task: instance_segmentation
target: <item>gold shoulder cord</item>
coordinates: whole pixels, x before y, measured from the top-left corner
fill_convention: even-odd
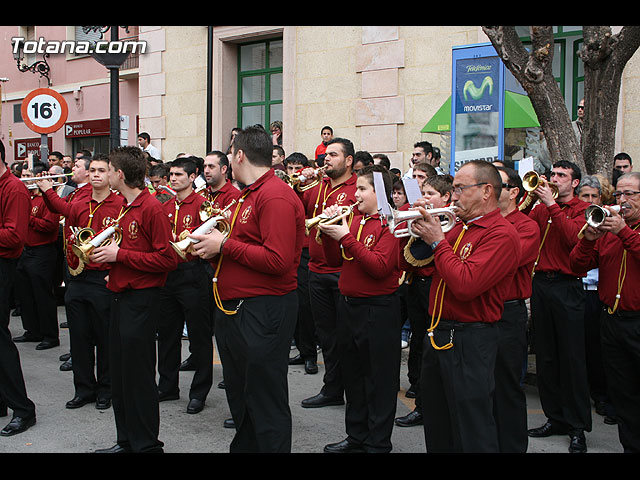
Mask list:
[[[425,259],[416,259],[412,253],[410,249],[411,245],[415,242],[416,238],[412,236],[404,247],[403,252],[405,260],[411,265],[417,267],[422,267],[427,265],[433,261],[434,255],[431,256]]]
[[[238,311],[242,301],[238,305],[235,310],[226,310],[222,305],[222,301],[221,301],[217,286],[217,280],[218,274],[220,270],[223,257],[223,253],[220,252],[218,263],[216,269],[213,280],[213,292],[216,305],[224,314],[229,315],[235,315]],[[232,221],[231,221],[229,233],[227,238],[230,237],[232,231],[240,209],[245,199],[251,191],[248,191],[240,198],[233,215]]]
[[[444,297],[446,288],[446,284],[443,278],[441,278],[436,291],[435,300],[431,321],[431,325],[427,331],[432,347],[437,350],[445,350],[454,347],[451,341],[444,346],[440,347],[435,344],[433,332],[439,323],[444,302]],[[468,225],[464,224],[462,229],[453,247],[453,252],[455,253],[465,233],[468,229]],[[436,310],[438,308],[438,314],[437,319],[435,318]],[[439,296],[440,291],[443,293]]]
[[[359,242],[362,230],[362,229],[368,218],[361,220],[360,225],[357,233],[356,240]],[[340,245],[341,253],[343,259],[348,261],[352,261],[353,257],[350,258],[345,256],[344,249],[342,245]],[[347,224],[349,228],[350,228],[353,218],[354,214],[355,213],[351,212]]]
[[[625,248],[622,255],[618,279],[618,290],[616,295],[616,299],[613,307],[608,307],[608,314],[614,314],[618,307],[619,301],[621,297],[621,293],[626,276],[627,264],[626,266],[627,255],[627,251]],[[635,226],[632,231],[636,231],[640,225]]]

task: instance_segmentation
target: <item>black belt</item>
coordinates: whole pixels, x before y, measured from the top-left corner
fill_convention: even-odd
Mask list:
[[[576,280],[580,280],[580,278],[576,276],[563,273],[559,271],[536,271],[534,275],[539,275],[544,277],[548,279],[557,279]]]
[[[465,329],[474,328],[484,328],[493,327],[494,323],[486,322],[461,322],[445,320],[442,320],[438,323],[437,330],[456,330],[461,331]]]
[[[604,308],[610,316],[615,316],[623,318],[640,318],[640,311],[631,311],[617,310],[613,313],[608,313],[608,307],[605,306]]]
[[[512,300],[509,300],[504,302],[504,305],[507,306],[519,305],[523,305],[525,304],[525,300],[523,299],[516,299]]]

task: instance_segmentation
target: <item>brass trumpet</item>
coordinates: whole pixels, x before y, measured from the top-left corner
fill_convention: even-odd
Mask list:
[[[353,212],[353,210],[360,204],[357,202],[348,206],[340,206],[339,210],[336,214],[329,216],[324,214],[324,213],[312,218],[305,220],[305,225],[306,235],[309,235],[311,229],[315,227],[319,224],[329,225],[334,224],[341,220],[345,216]]]
[[[422,218],[422,214],[417,210],[410,210],[404,211],[392,210],[391,214],[387,215],[387,223],[390,230],[396,238],[408,237],[409,236],[419,238],[411,229],[412,222]],[[456,209],[454,206],[439,208],[428,208],[427,211],[431,216],[436,217],[440,220],[442,230],[445,234],[455,226],[457,220]],[[406,228],[397,228],[404,222],[408,223]]]
[[[316,186],[320,181],[321,175],[328,166],[327,164],[323,166],[315,169],[314,172],[316,179],[307,185],[301,186],[301,184],[308,180],[305,176],[301,174],[302,169],[290,175],[285,175],[283,180],[293,188],[297,188],[299,191],[303,192]]]
[[[177,242],[169,242],[176,252],[182,259],[187,260],[187,254],[191,253],[194,244],[200,241],[187,236],[193,234],[198,235],[202,235],[206,234],[215,228],[219,230],[225,237],[229,235],[231,230],[231,226],[224,214],[230,207],[237,202],[234,200],[222,210],[210,208],[208,211],[216,211],[217,213],[206,218],[204,222],[192,232],[185,230],[180,234]],[[203,213],[208,210],[201,207],[201,220]]]
[[[113,241],[118,245],[122,239],[122,232],[119,225],[112,225],[97,233],[89,227],[82,228],[73,232],[75,239],[74,243],[71,247],[74,254],[79,258],[82,263],[90,263],[89,257],[95,248],[108,245]]]
[[[522,181],[524,190],[528,193],[518,207],[520,211],[521,211],[527,208],[533,201],[536,196],[534,191],[542,184],[542,180],[537,172],[533,171],[528,171],[523,177]],[[557,184],[548,182],[548,184],[552,191],[553,197],[555,199],[557,198],[559,193]]]

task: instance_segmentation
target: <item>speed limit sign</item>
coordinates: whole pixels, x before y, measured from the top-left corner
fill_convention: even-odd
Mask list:
[[[62,96],[57,92],[48,88],[38,88],[27,95],[23,101],[21,107],[22,118],[27,126],[33,131],[41,134],[45,134],[54,132],[61,128],[67,120],[68,114],[68,107],[66,102]]]

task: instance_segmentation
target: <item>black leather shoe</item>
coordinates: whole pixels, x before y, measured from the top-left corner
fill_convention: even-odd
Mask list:
[[[347,439],[340,442],[326,445],[324,448],[324,453],[364,453],[363,448],[359,445],[351,442]]]
[[[196,414],[202,411],[204,407],[204,401],[197,399],[194,398],[189,401],[186,412],[187,411],[188,414]]]
[[[71,356],[70,352],[68,353],[67,353],[60,355],[59,360],[59,361],[64,362],[65,362],[71,358]]]
[[[37,337],[33,335],[28,332],[24,332],[23,335],[15,337],[11,340],[16,343],[33,342],[41,342],[42,338]]]
[[[11,314],[12,317],[16,317],[21,316],[21,311],[20,307],[19,307],[15,309]]]
[[[59,369],[62,371],[70,371],[73,369],[72,364],[72,358],[69,358],[69,359],[60,365]]]
[[[299,354],[294,357],[289,359],[288,364],[291,365],[303,365],[305,362],[303,358]]]
[[[569,453],[587,453],[586,439],[583,431],[578,432],[574,432],[570,434],[570,438]]]
[[[414,410],[405,416],[395,418],[394,422],[397,426],[404,427],[409,427],[423,425],[423,419],[422,414],[418,411]]]
[[[303,400],[302,399],[301,406],[305,408],[318,408],[327,406],[338,405],[344,405],[344,399],[341,397],[332,397],[324,395],[322,392],[314,396]]]
[[[540,427],[527,430],[527,436],[539,438],[549,437],[552,435],[565,435],[569,433],[567,429],[556,424],[548,421]]]
[[[171,393],[159,392],[159,402],[175,400],[177,400],[181,397],[179,397],[179,393]]]
[[[103,449],[94,450],[96,451],[93,453],[128,453],[131,451],[130,450],[117,444],[109,448]]]
[[[224,420],[223,427],[226,428],[235,428],[235,423],[233,419],[231,418]]]
[[[36,419],[35,414],[34,416],[25,418],[21,417],[14,417],[0,432],[0,436],[10,436],[21,433],[25,431],[36,423]]]
[[[111,399],[109,398],[98,398],[96,401],[95,408],[99,410],[105,410],[110,408],[111,404]]]
[[[615,425],[618,423],[616,417],[608,415],[607,414],[604,418],[603,422],[608,425]]]
[[[44,350],[52,348],[57,347],[61,344],[59,340],[51,340],[49,341],[43,341],[39,343],[36,347],[36,350]]]
[[[305,367],[305,372],[308,374],[314,374],[318,373],[318,368],[316,360],[311,359],[307,359],[304,363]]]
[[[194,371],[196,370],[196,366],[194,362],[192,361],[190,357],[189,357],[180,364],[179,370],[182,371]]]
[[[76,396],[71,400],[67,402],[66,403],[66,408],[70,409],[74,409],[82,407],[90,403],[94,403],[95,401],[95,397],[91,397],[85,398],[77,396]]]
[[[416,398],[417,396],[417,388],[413,385],[411,385],[409,389],[405,392],[405,397],[408,398]]]
[[[220,389],[225,389],[225,385],[224,380],[223,380],[219,382],[217,386]]]

